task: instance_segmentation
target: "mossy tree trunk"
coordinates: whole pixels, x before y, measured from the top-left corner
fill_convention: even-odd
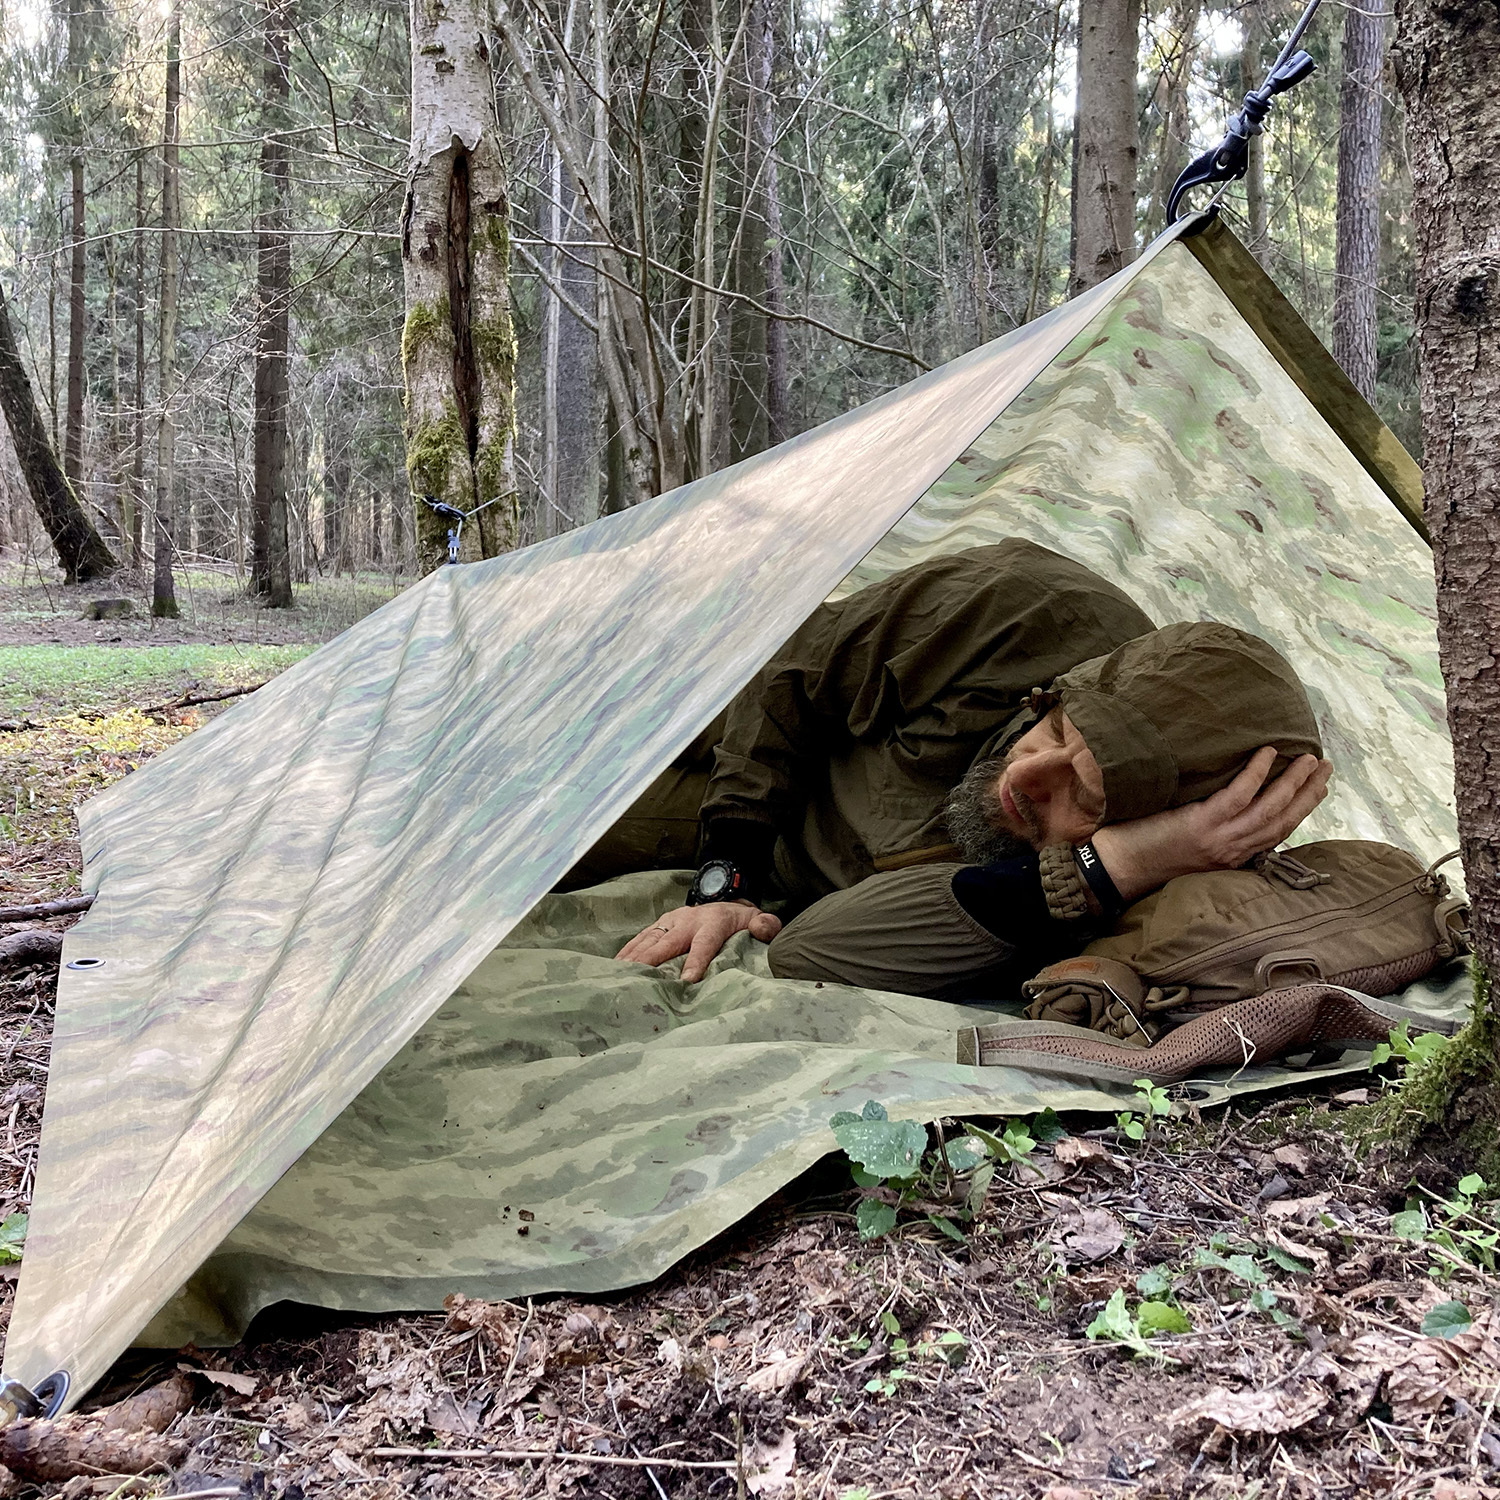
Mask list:
[[[1456,804],[1479,976],[1477,1022],[1405,1087],[1373,1131],[1400,1149],[1443,1147],[1489,1176],[1499,1163],[1500,1073],[1493,985],[1500,953],[1500,599],[1494,576],[1500,552],[1500,506],[1495,455],[1500,449],[1500,160],[1493,148],[1500,131],[1500,10],[1493,5],[1454,5],[1445,0],[1401,0],[1395,49],[1398,79],[1405,100],[1417,243],[1417,327],[1420,349],[1426,519],[1432,537],[1437,587],[1438,637],[1454,753]]]
[[[426,495],[473,516],[462,529],[462,561],[493,556],[514,546],[518,540],[519,500],[513,461],[515,346],[510,307],[508,202],[494,109],[484,6],[473,0],[411,0],[412,146],[402,232],[406,311],[402,350],[406,398],[407,471],[414,499],[418,562],[424,572],[446,561],[448,523],[420,502]]]
[[[1417,321],[1420,346],[1426,518],[1432,536],[1437,583],[1438,633],[1455,757],[1456,802],[1477,954],[1489,974],[1500,964],[1500,592],[1495,579],[1500,550],[1500,493],[1495,458],[1500,449],[1500,154],[1500,10],[1493,5],[1457,6],[1441,0],[1405,0],[1400,15],[1397,65],[1407,110],[1418,255]]]

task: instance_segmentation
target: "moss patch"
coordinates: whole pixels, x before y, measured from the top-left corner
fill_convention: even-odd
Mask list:
[[[1475,1016],[1444,1048],[1426,1063],[1409,1071],[1403,1085],[1372,1104],[1346,1111],[1339,1119],[1360,1155],[1384,1157],[1393,1163],[1425,1158],[1450,1166],[1457,1173],[1476,1171],[1492,1184],[1500,1180],[1500,1027],[1489,1004],[1489,978],[1475,963]]]
[[[448,299],[444,297],[432,303],[420,303],[408,310],[402,332],[402,356],[403,370],[408,367],[415,353],[421,346],[434,339],[441,339],[452,349],[451,317]]]

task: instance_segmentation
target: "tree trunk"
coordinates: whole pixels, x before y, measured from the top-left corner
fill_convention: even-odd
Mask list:
[[[542,507],[537,534],[552,537],[594,520],[599,502],[597,349],[594,334],[564,305],[563,298],[548,288],[545,295]],[[589,234],[579,215],[576,188],[555,147],[549,144],[548,236],[556,247],[549,252],[552,279],[575,308],[591,309],[596,301],[595,276],[587,248],[568,249],[569,242],[588,241]]]
[[[1201,9],[1201,0],[1181,0],[1173,9],[1170,50],[1164,62],[1158,97],[1160,114],[1159,143],[1154,166],[1151,215],[1151,230],[1165,225],[1167,203],[1172,187],[1188,159],[1192,136],[1189,89],[1196,48],[1196,32]]]
[[[131,506],[129,533],[129,560],[131,568],[140,569],[143,565],[143,518],[145,510],[145,414],[146,392],[145,291],[145,150],[138,150],[135,163],[136,233],[134,279],[135,351],[134,410],[132,439]]]
[[[755,107],[754,58],[746,54],[748,75],[740,129],[731,132],[739,167],[726,192],[733,243],[732,288],[751,302],[731,301],[727,307],[729,400],[728,405],[729,462],[733,463],[763,451],[767,444],[767,318],[764,313],[767,234],[757,182],[759,165],[753,118]],[[753,11],[750,23],[752,37],[761,30]]]
[[[1377,284],[1379,260],[1379,186],[1382,102],[1380,88],[1387,16],[1381,0],[1362,0],[1362,6],[1350,6],[1345,14],[1337,175],[1335,296],[1333,310],[1333,356],[1367,400],[1374,400],[1377,376]]]
[[[288,608],[294,605],[288,536],[288,437],[290,293],[289,154],[285,133],[290,92],[289,58],[290,20],[288,0],[266,0],[262,84],[261,214],[258,229],[257,334],[254,374],[254,434],[251,567],[250,591],[271,608]]]
[[[324,560],[335,576],[350,569],[353,525],[356,513],[351,501],[353,487],[351,441],[347,419],[347,408],[336,400],[343,393],[336,390],[334,399],[324,406],[323,421],[323,538]]]
[[[181,14],[179,0],[173,0],[168,23],[165,90],[161,250],[159,294],[159,350],[158,359],[160,404],[155,491],[153,593],[152,615],[175,619],[180,612],[176,603],[172,568],[175,548],[175,429],[171,401],[175,391],[175,349],[177,325],[178,235],[180,220],[179,175],[180,53]]]
[[[84,325],[86,313],[85,292],[85,214],[84,171],[82,155],[76,151],[70,159],[71,191],[71,244],[69,298],[69,324],[66,381],[66,414],[64,428],[64,470],[76,494],[81,494],[82,454],[84,414]]]
[[[1073,198],[1074,245],[1070,295],[1075,295],[1107,279],[1135,257],[1135,200],[1139,149],[1136,98],[1136,84],[1140,23],[1140,0],[1080,0]]]
[[[17,346],[4,295],[0,289],[0,405],[11,434],[18,461],[39,516],[53,543],[68,583],[88,581],[108,573],[116,566],[114,557],[81,508],[48,440],[45,420],[39,410]]]
[[[1265,138],[1263,134],[1251,136],[1247,156],[1246,192],[1248,229],[1247,248],[1263,266],[1269,267],[1270,255],[1264,157]],[[1263,79],[1262,51],[1264,43],[1265,23],[1262,0],[1248,0],[1242,12],[1243,44],[1241,54],[1241,71],[1242,94],[1259,87]]]
[[[1438,635],[1454,751],[1456,803],[1477,958],[1490,977],[1500,972],[1500,722],[1500,593],[1494,585],[1495,558],[1500,555],[1500,503],[1496,482],[1496,454],[1500,452],[1500,160],[1493,147],[1500,130],[1500,11],[1493,5],[1453,5],[1440,0],[1402,0],[1397,48],[1398,77],[1406,103],[1417,247],[1417,325],[1419,341],[1427,523],[1432,537],[1437,584]]]
[[[447,533],[452,525],[419,502],[425,495],[471,516],[462,527],[462,560],[493,556],[516,545],[520,509],[513,460],[515,346],[509,299],[509,213],[492,92],[484,6],[477,0],[452,0],[444,9],[413,1],[411,11],[412,151],[402,230],[406,312],[402,351],[406,394],[407,471],[415,498],[419,566],[424,573],[447,560]]]
[[[749,41],[751,84],[752,139],[757,146],[759,211],[764,225],[764,268],[762,279],[765,306],[771,314],[785,314],[787,305],[784,275],[779,175],[776,155],[777,133],[772,91],[775,68],[775,12],[768,0],[756,0]],[[774,446],[790,436],[787,325],[780,317],[770,316],[765,323],[765,393],[768,442]]]

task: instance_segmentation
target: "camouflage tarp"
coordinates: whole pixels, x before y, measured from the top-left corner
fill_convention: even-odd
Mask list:
[[[1345,786],[1318,831],[1390,830],[1426,854],[1453,841],[1428,560],[1387,496],[1411,498],[1410,462],[1308,347],[1293,315],[1262,288],[1253,307],[1240,284],[1176,240],[1182,225],[1111,282],[1019,331],[779,449],[592,527],[504,558],[435,574],[81,811],[87,882],[99,899],[67,939],[63,977],[32,1223],[4,1368],[28,1384],[63,1366],[82,1390],[111,1361],[666,762],[914,503],[931,491],[911,523],[869,567],[1017,527],[1102,569],[1162,615],[1218,614],[1260,628],[1294,657],[1331,715],[1355,714],[1353,735],[1324,720]],[[727,1208],[743,1213],[826,1143],[818,1067],[801,1063],[733,1124],[734,1180],[631,1229],[631,1197],[599,1281],[616,1284],[689,1249]],[[680,1127],[681,1068],[653,1061],[612,1105],[554,1178],[559,1201],[576,1172],[612,1182],[612,1119]],[[857,1079],[909,1073],[914,1111],[957,1107],[952,1066],[923,1077],[904,1001],[871,1023]],[[538,1068],[625,1070],[640,1044],[624,1042],[606,1058],[558,1056]],[[1033,1081],[988,1074],[982,1088],[995,1107],[1025,1107]],[[590,1003],[606,1011],[627,971],[606,964]],[[509,1264],[510,1238],[485,1248],[497,1284]],[[424,1198],[433,1225],[474,1210]],[[632,1258],[624,1242],[637,1232],[653,1251]],[[441,1080],[423,1096],[444,1109]]]

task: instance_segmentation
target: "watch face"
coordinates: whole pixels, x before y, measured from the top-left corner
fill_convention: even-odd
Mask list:
[[[718,899],[731,885],[732,878],[729,872],[721,867],[713,867],[702,872],[698,884],[700,895],[707,900]]]

